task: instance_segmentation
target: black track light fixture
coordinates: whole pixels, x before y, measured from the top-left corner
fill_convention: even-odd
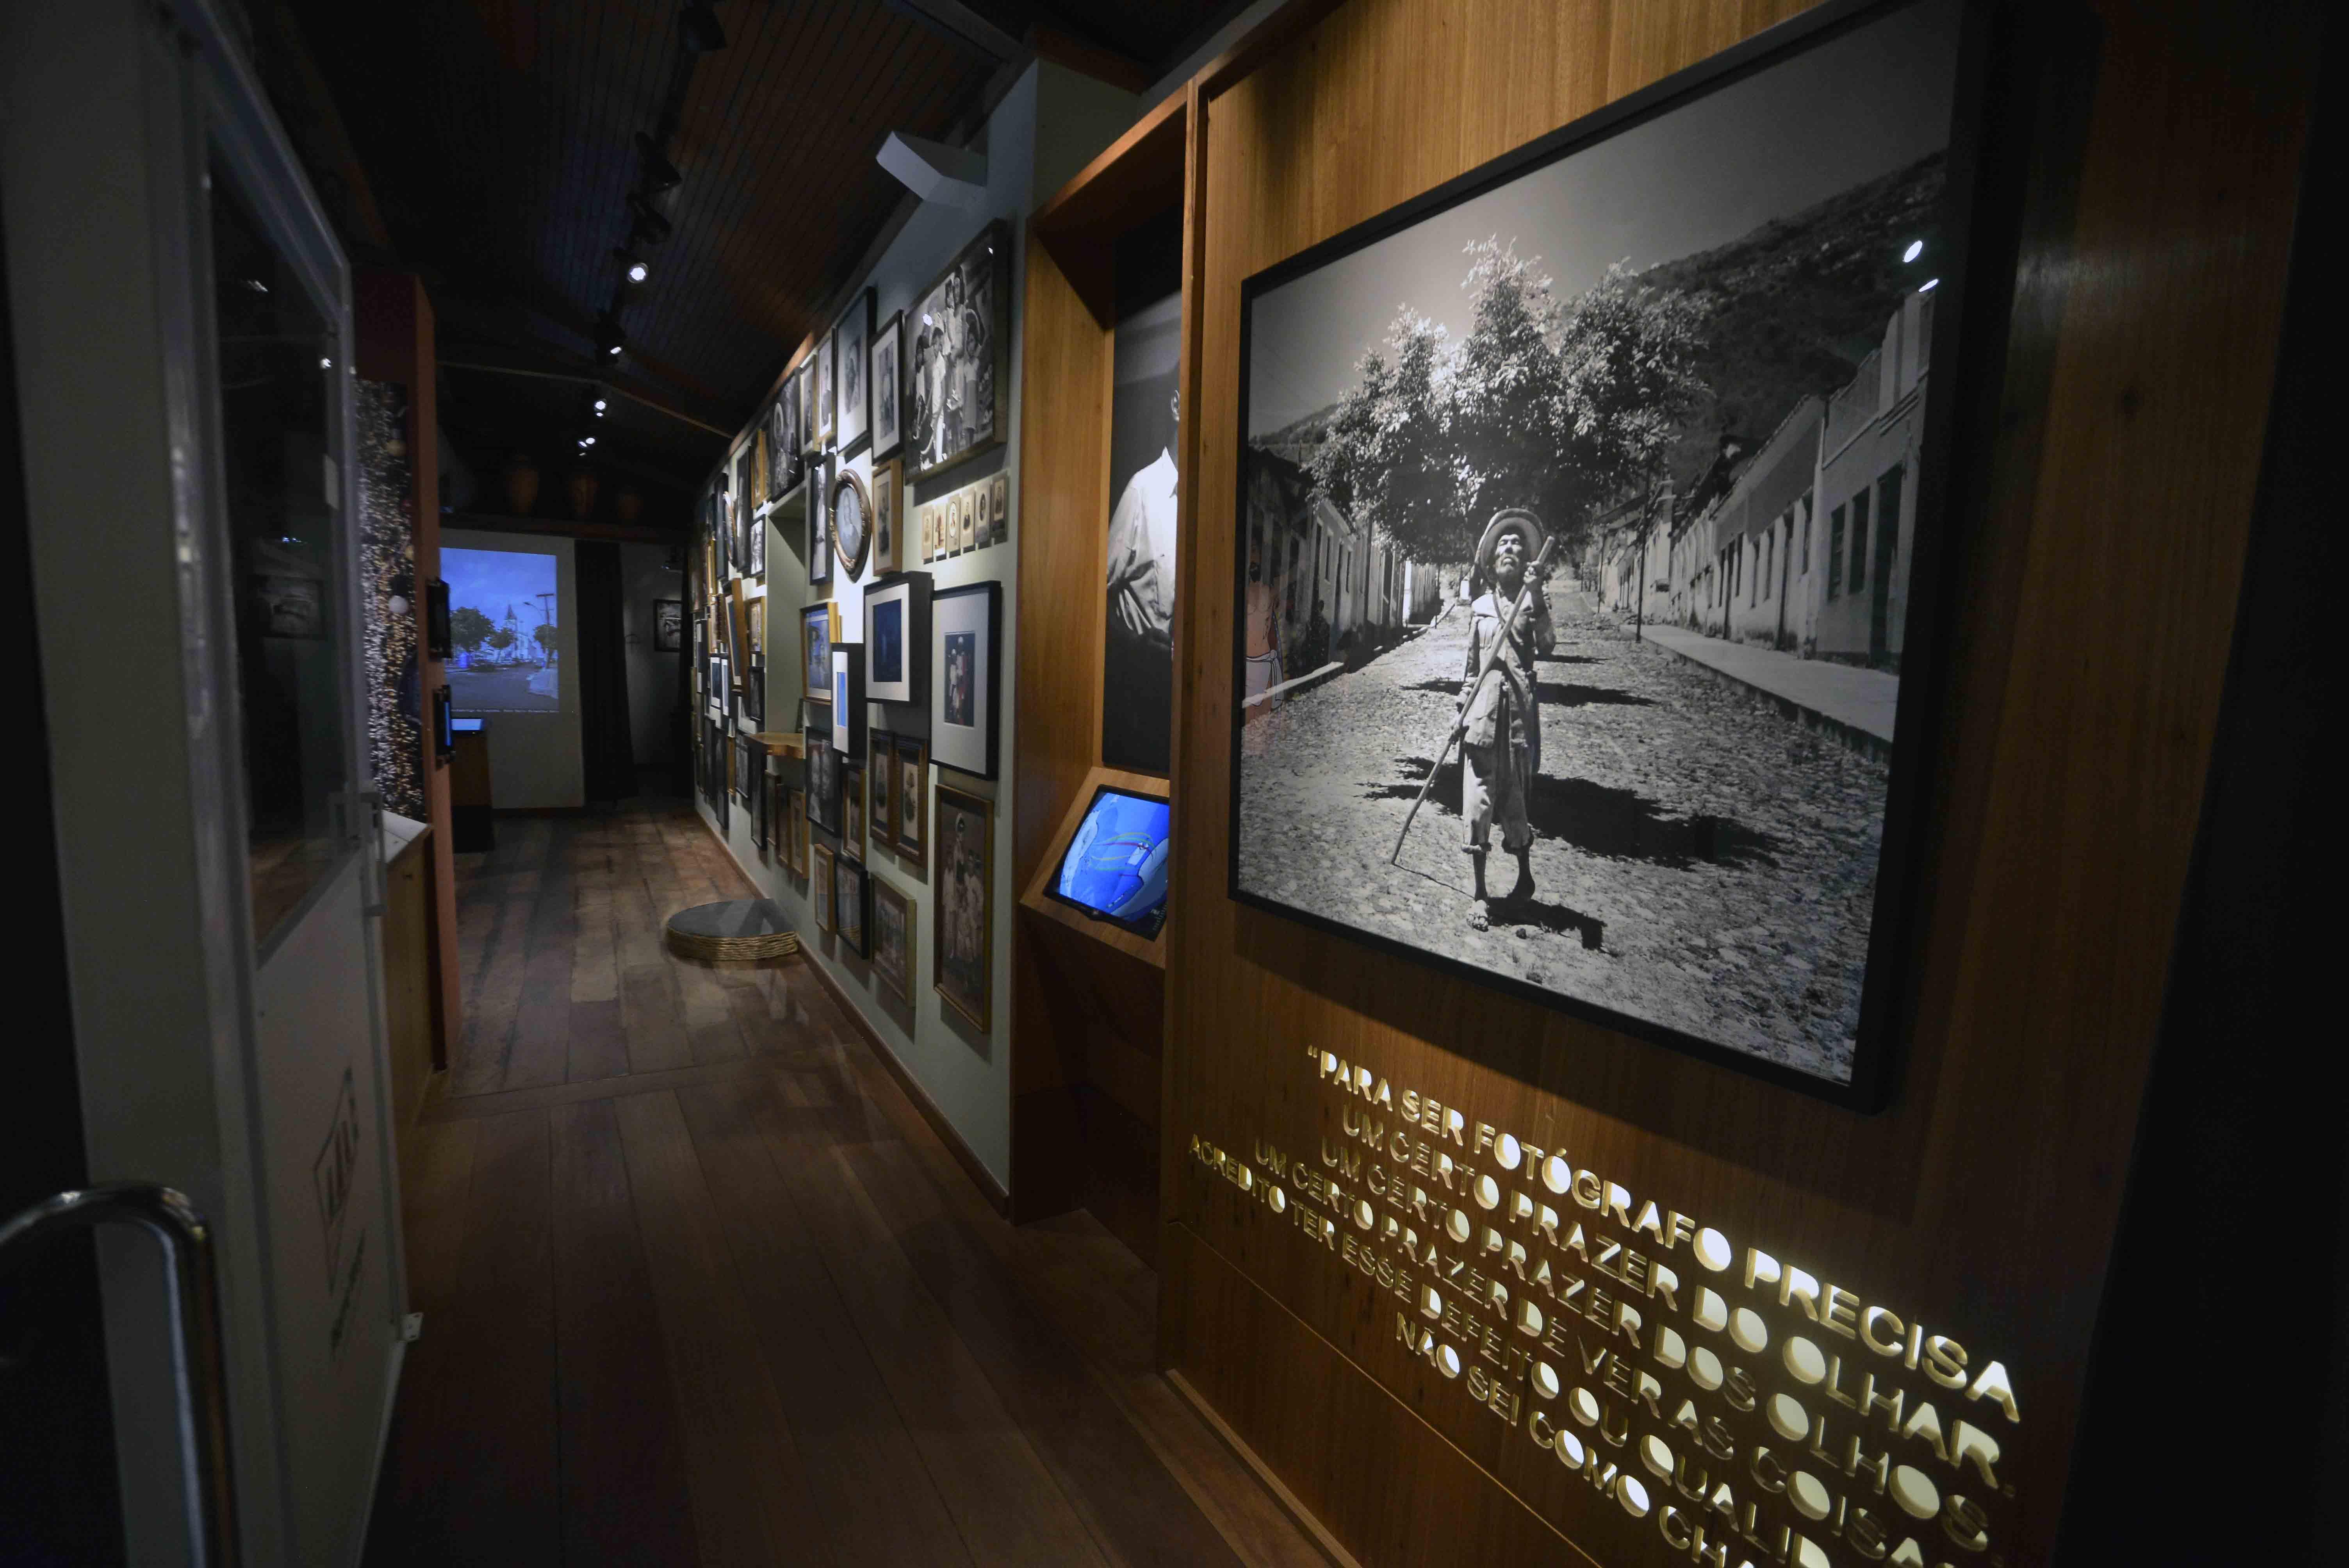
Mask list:
[[[616,359],[625,351],[626,339],[615,317],[607,314],[598,320],[595,338],[601,358]]]
[[[648,192],[657,194],[673,190],[682,183],[682,173],[664,156],[661,147],[648,133],[639,131],[636,136],[636,144],[642,161],[644,188]]]
[[[688,53],[698,55],[716,52],[726,47],[727,38],[712,5],[704,0],[685,5],[678,20],[678,29],[681,45]]]
[[[642,245],[658,244],[667,237],[673,228],[670,220],[657,210],[648,199],[640,194],[630,194],[628,205],[633,216],[631,237],[635,243]]]
[[[625,246],[616,248],[614,253],[621,263],[623,275],[629,285],[641,285],[648,280],[650,270],[648,263],[633,250]]]

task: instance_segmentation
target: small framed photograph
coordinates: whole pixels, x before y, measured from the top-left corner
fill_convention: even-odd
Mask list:
[[[905,1006],[912,1006],[911,975],[914,968],[914,936],[916,910],[913,902],[884,880],[868,878],[871,893],[871,956],[876,979]]]
[[[836,428],[833,365],[835,337],[828,332],[818,343],[813,356],[813,394],[816,409],[816,441],[819,448],[829,448],[833,444]]]
[[[767,455],[765,498],[771,502],[781,499],[797,481],[797,469],[801,459],[797,440],[791,428],[790,407],[794,382],[788,378],[763,418]]]
[[[814,358],[812,354],[800,366],[793,376],[799,443],[803,459],[811,459],[822,449],[820,422],[816,415]],[[804,478],[805,465],[803,461],[802,472]]]
[[[925,572],[895,573],[867,587],[864,597],[865,700],[910,704],[923,700],[926,686],[926,658],[923,655],[929,643],[931,614],[931,576]]]
[[[921,563],[926,564],[934,559],[936,553],[936,508],[934,503],[925,503],[918,508],[919,557]]]
[[[769,777],[763,772],[764,748],[753,743],[752,747],[755,761],[747,767],[750,787],[750,805],[753,818],[753,840],[756,851],[763,860],[770,851],[772,791]]]
[[[921,737],[899,734],[895,738],[896,756],[895,769],[894,845],[900,857],[920,871],[926,860],[926,830],[927,819],[926,789],[928,757],[926,744]]]
[[[989,496],[989,510],[995,538],[998,542],[1008,542],[1009,521],[1009,482],[1008,473],[998,473],[988,481]]]
[[[868,914],[871,881],[864,865],[844,853],[833,857],[833,869],[834,887],[833,905],[834,930],[843,945],[860,957],[869,956]]]
[[[306,640],[324,640],[326,635],[325,580],[305,575],[263,573],[254,576],[254,589],[263,636]]]
[[[869,490],[873,518],[872,562],[875,573],[893,573],[902,569],[904,521],[904,490],[901,462],[895,459],[873,463]]]
[[[839,632],[839,614],[836,603],[828,600],[804,606],[802,610],[804,696],[812,701],[827,701],[831,696],[831,650]]]
[[[876,329],[871,349],[871,377],[870,390],[873,434],[872,449],[876,459],[897,450],[901,444],[902,397],[899,353],[903,314],[895,313]]]
[[[763,658],[754,655],[750,661],[740,696],[741,717],[754,729],[763,729],[765,726],[765,670]]]
[[[865,729],[865,706],[864,649],[861,644],[835,643],[833,649],[832,744],[835,749],[853,758],[863,756]]]
[[[838,765],[840,755],[830,748],[825,736],[812,728],[807,737],[806,763],[807,812],[813,825],[835,835],[840,831]]]
[[[655,600],[653,609],[654,651],[657,653],[673,653],[682,651],[683,600]]]
[[[866,772],[864,762],[843,759],[838,769],[842,810],[841,847],[843,852],[863,857],[866,837]]]
[[[958,493],[958,549],[965,552],[975,550],[982,542],[978,524],[978,514],[982,487],[969,487]]]
[[[885,846],[894,843],[896,795],[895,784],[895,737],[888,732],[875,731],[868,737],[869,837],[874,843]]]
[[[1001,585],[992,581],[937,592],[932,596],[931,677],[931,744],[934,761],[984,779],[996,779],[999,766],[998,719],[999,708]]]
[[[992,952],[993,801],[943,784],[935,790],[936,816],[933,837],[938,847],[938,874],[934,903],[934,986],[943,1000],[983,1033],[991,1028]]]
[[[983,549],[994,542],[994,529],[990,500],[991,486],[984,481],[971,487],[970,491],[975,517],[975,544]]]
[[[830,459],[819,455],[810,459],[806,514],[805,554],[810,584],[828,584],[833,573],[828,505],[831,470]]]
[[[764,748],[747,735],[739,734],[735,737],[733,786],[736,798],[746,807],[755,807],[759,791],[759,784],[763,772]]]
[[[789,810],[791,791],[782,782],[781,776],[770,774],[765,781],[764,802],[761,809],[762,825],[766,830],[764,836],[771,845],[775,861],[786,870],[791,869],[792,851],[791,819]]]
[[[872,498],[864,481],[852,469],[843,466],[833,480],[828,500],[831,515],[830,534],[839,568],[846,578],[853,580],[861,573],[873,541]]]
[[[802,879],[808,876],[811,836],[806,790],[792,789],[789,792],[790,799],[788,851],[791,869]]]
[[[832,335],[835,347],[836,416],[834,421],[835,445],[844,454],[866,440],[871,432],[870,360],[874,300],[873,289],[861,289],[837,321]]]
[[[811,846],[810,893],[815,924],[820,931],[830,932],[835,929],[833,907],[833,870],[836,857],[828,846],[819,842]]]

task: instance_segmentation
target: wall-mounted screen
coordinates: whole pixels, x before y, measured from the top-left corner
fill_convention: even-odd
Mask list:
[[[1056,899],[1145,936],[1155,936],[1164,921],[1169,850],[1170,809],[1167,800],[1101,785],[1062,857],[1048,892]]]
[[[551,553],[451,548],[442,551],[442,571],[450,588],[451,655],[447,668],[456,707],[462,712],[562,712],[568,634],[563,624],[556,555]]]

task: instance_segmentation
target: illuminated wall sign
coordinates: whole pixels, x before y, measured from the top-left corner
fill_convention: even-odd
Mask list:
[[[1243,1157],[1194,1134],[1190,1157],[1257,1209],[1383,1295],[1384,1337],[1569,1470],[1630,1519],[1650,1522],[1671,1553],[1722,1568],[2003,1562],[2015,1497],[2001,1474],[2002,1439],[2021,1423],[2017,1390],[2007,1367],[1910,1304],[1868,1299],[1804,1262],[1779,1258],[1575,1160],[1311,1047],[1304,1064],[1336,1108],[1336,1135],[1304,1151],[1257,1136]]]

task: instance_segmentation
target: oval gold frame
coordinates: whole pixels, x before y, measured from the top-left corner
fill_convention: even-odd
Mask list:
[[[833,483],[826,503],[826,521],[833,543],[835,562],[852,581],[861,571],[872,544],[874,531],[874,513],[870,493],[864,483],[853,470],[843,468]],[[853,552],[842,538],[839,524],[839,498],[843,490],[853,490],[859,503],[863,522],[860,540]]]

